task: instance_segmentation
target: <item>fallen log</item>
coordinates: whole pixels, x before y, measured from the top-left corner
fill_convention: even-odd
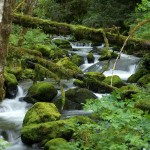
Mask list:
[[[64,23],[57,22],[49,20],[40,19],[36,17],[34,17],[18,14],[14,14],[14,18],[13,23],[18,24],[22,26],[31,28],[35,28],[39,27],[41,29],[47,34],[66,35],[72,35],[78,40],[85,39],[90,40],[94,42],[104,43],[104,39],[103,35],[104,31],[105,33],[110,45],[116,45],[120,48],[123,44],[125,40],[128,37],[122,35],[114,34],[102,28],[97,29],[93,28],[91,28],[79,25],[75,25]],[[130,38],[127,43],[126,48],[125,46],[125,51],[131,54],[135,53],[139,53],[141,50],[142,54],[143,54],[144,51],[149,52],[150,48],[150,41],[136,38]]]

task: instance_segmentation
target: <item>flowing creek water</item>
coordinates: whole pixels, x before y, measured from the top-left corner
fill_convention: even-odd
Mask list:
[[[31,106],[32,105],[26,103],[26,102],[19,101],[19,97],[24,97],[26,94],[28,89],[32,83],[33,82],[23,82],[25,83],[20,83],[18,87],[18,93],[15,99],[6,99],[1,103],[0,104],[0,138],[2,138],[11,143],[11,147],[8,148],[8,150],[39,150],[39,148],[35,145],[31,146],[33,147],[28,147],[24,145],[21,141],[20,136],[20,131],[22,124],[23,119],[27,111]],[[94,54],[95,59],[94,63],[92,63],[88,64],[86,57],[89,52],[93,49],[91,45],[92,44],[85,44],[71,43],[73,49],[74,49],[78,50],[71,53],[76,53],[81,56],[85,57],[85,62],[84,64],[80,66],[84,73],[85,72],[92,72],[90,71],[100,72],[102,68],[105,64],[106,63],[105,61],[101,62],[97,61],[100,56],[101,55]],[[126,80],[131,75],[135,72],[139,58],[132,56],[121,54],[121,56],[116,66],[116,69],[113,74],[116,75],[120,76],[121,79]],[[85,113],[84,111],[80,110],[76,110],[72,111],[64,111],[63,114],[65,116],[79,115]],[[105,75],[108,76],[112,75],[112,69],[111,69],[114,63],[114,60],[112,60],[109,67],[107,71],[104,72]],[[63,83],[67,84],[67,88],[73,88],[72,80],[69,81]],[[102,94],[96,93],[96,94],[100,99],[102,96]],[[99,49],[103,47],[103,43],[102,45],[96,48],[100,48]]]

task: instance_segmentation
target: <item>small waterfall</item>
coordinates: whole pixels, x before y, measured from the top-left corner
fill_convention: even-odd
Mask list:
[[[25,102],[18,101],[20,97],[24,97],[26,95],[23,91],[23,90],[21,86],[18,86],[18,93],[16,97],[17,98],[11,99],[4,99],[0,105],[0,137],[6,140],[7,141],[12,143],[12,146],[8,149],[11,150],[29,150],[25,148],[27,147],[23,145],[19,137],[20,137],[20,131],[22,126],[22,122],[26,112],[28,109],[28,108],[30,105]],[[17,147],[19,148],[14,148]]]

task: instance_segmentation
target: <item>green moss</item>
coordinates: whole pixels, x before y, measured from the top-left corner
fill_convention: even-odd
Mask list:
[[[84,58],[83,57],[76,54],[74,54],[71,59],[72,62],[78,66],[82,65],[84,62]]]
[[[82,124],[89,123],[94,123],[92,120],[85,116],[79,116],[77,117],[72,117],[68,119],[64,120],[61,120],[49,122],[38,124],[34,124],[26,126],[23,127],[21,131],[21,138],[23,142],[24,143],[30,145],[30,144],[39,143],[39,142],[43,144],[43,145],[50,140],[56,138],[63,138],[67,140],[70,140],[73,134],[76,129],[77,126]]]
[[[35,75],[35,73],[33,69],[26,69],[22,72],[21,79],[33,79]]]
[[[56,63],[57,65],[63,67],[67,69],[70,69],[71,70],[73,74],[77,74],[80,73],[78,74],[82,73],[81,69],[75,64],[72,62],[71,61],[68,57],[66,57],[60,60]]]
[[[121,93],[121,97],[123,100],[126,99],[131,99],[133,94],[137,94],[135,93],[139,92],[139,88],[135,85],[129,84],[130,85],[123,86],[119,89]]]
[[[144,111],[148,111],[150,114],[150,100],[148,99],[141,99],[143,100],[139,100],[135,103],[135,107],[140,109]]]
[[[87,56],[88,63],[94,63],[94,59],[95,59],[92,53],[89,53]]]
[[[127,82],[131,83],[135,83],[143,76],[147,74],[148,74],[148,70],[144,69],[138,69],[135,74],[131,75],[127,80]]]
[[[147,74],[145,75],[138,80],[137,83],[139,86],[147,87],[146,86],[149,82],[150,84],[150,74]]]
[[[102,81],[106,78],[105,75],[98,72],[87,72],[84,74],[86,78],[93,78],[97,80]]]
[[[112,79],[112,76],[109,76],[104,79],[106,80],[103,80],[103,82],[109,85],[111,85],[111,77],[113,82],[112,83],[112,84],[114,87],[118,87],[119,88],[123,86],[125,86],[125,84],[121,79],[119,76],[115,75],[114,75]]]
[[[69,41],[62,39],[55,39],[51,41],[56,45],[61,48],[72,49],[72,48]]]
[[[7,72],[4,72],[4,75],[5,81],[9,87],[10,86],[17,85],[18,83],[17,79],[16,79],[15,75]]]
[[[43,56],[45,56],[49,57],[50,53],[50,49],[51,50],[49,46],[47,45],[38,44],[36,45],[35,45],[34,49],[35,49],[41,52]]]
[[[74,80],[73,84],[76,86],[83,87],[83,81],[82,81],[78,79]]]
[[[70,150],[74,150],[74,147],[70,145],[72,144],[68,142],[64,139],[62,138],[56,138],[54,139],[53,139],[47,142],[44,147],[44,150],[68,150],[66,149]]]
[[[30,96],[40,101],[47,102],[47,101],[49,102],[57,95],[57,91],[54,86],[50,83],[46,82],[36,82],[38,83],[34,83],[29,89],[28,92],[28,96]]]
[[[61,116],[56,107],[53,103],[38,102],[32,106],[27,112],[24,118],[23,122],[23,126],[26,126],[32,124],[36,124],[43,123],[47,122],[54,121],[58,120],[60,117]]]
[[[101,53],[101,57],[99,59],[100,61],[107,60],[111,58],[111,53],[109,49],[110,48],[105,47],[103,49],[102,47]]]

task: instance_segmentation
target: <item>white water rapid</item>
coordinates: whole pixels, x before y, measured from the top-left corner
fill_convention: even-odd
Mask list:
[[[21,83],[18,87],[18,93],[15,99],[6,99],[1,103],[0,104],[0,138],[2,138],[7,141],[11,143],[11,147],[6,150],[38,150],[38,149],[35,144],[33,147],[28,147],[23,144],[20,139],[20,131],[22,123],[24,117],[26,112],[30,106],[30,105],[25,102],[21,101],[19,101],[19,98],[24,97],[27,91],[28,87],[33,83],[29,82],[26,83]],[[95,53],[94,54],[95,59],[94,63],[92,63],[88,64],[86,57],[89,52],[93,49],[90,42],[89,44],[84,43],[84,44],[76,42],[77,43],[71,43],[73,49],[76,49],[76,51],[71,51],[71,53],[76,53],[81,56],[85,57],[85,62],[84,64],[80,66],[84,73],[85,72],[92,72],[90,71],[96,72],[100,72],[103,67],[107,62],[108,61],[99,62],[98,59],[101,56]],[[135,72],[139,58],[132,56],[122,54],[116,65],[116,69],[113,74],[116,75],[120,76],[123,80],[127,80],[127,78]],[[73,111],[63,112],[65,117],[65,115],[69,115],[67,116],[75,115],[86,113],[84,111],[80,110],[80,111],[75,110]],[[108,70],[103,73],[107,76],[113,75],[112,74],[112,68],[115,60],[111,60],[110,65]],[[72,82],[65,82],[66,86],[66,89],[71,88],[73,87],[72,80],[69,80]],[[102,94],[96,93],[96,94],[100,99],[102,96]],[[100,49],[105,45],[101,44],[103,45],[96,47]]]

